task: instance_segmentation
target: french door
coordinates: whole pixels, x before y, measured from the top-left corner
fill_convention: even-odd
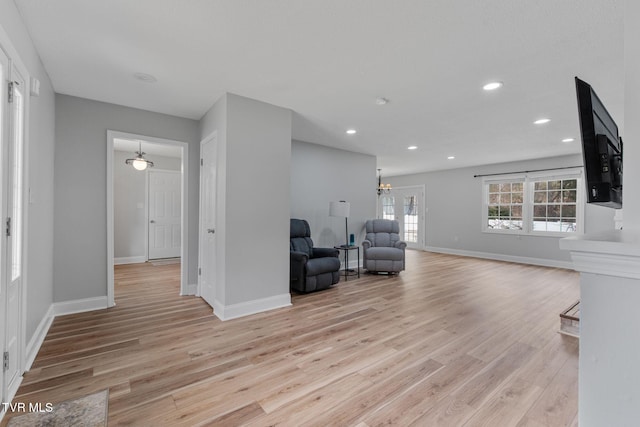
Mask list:
[[[424,187],[419,186],[417,187],[405,187],[395,188],[388,194],[382,194],[378,199],[378,213],[380,218],[397,220],[400,227],[400,237],[407,243],[407,247],[418,249],[422,249],[424,245]]]
[[[2,402],[6,402],[15,392],[19,383],[22,355],[22,340],[21,336],[22,320],[23,254],[23,226],[24,162],[26,94],[26,77],[0,46],[0,79],[2,86],[0,93],[0,162],[2,169],[0,176],[1,209],[3,225],[2,230],[2,242],[0,249],[0,342],[3,359],[3,367],[0,380]]]

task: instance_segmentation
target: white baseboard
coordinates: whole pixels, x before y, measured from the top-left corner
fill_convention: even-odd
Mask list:
[[[28,344],[27,343],[26,352],[25,371],[29,371],[46,336],[55,316],[53,304],[52,304],[45,315],[42,319]]]
[[[146,257],[144,256],[137,256],[133,257],[122,257],[114,258],[114,265],[142,263],[146,262]]]
[[[214,304],[214,314],[223,321],[229,320],[270,310],[284,307],[291,306],[291,295],[287,293],[270,297],[225,306],[215,299]]]
[[[108,296],[101,296],[103,297],[97,297],[60,302],[52,303],[54,316],[57,316],[89,311],[104,309],[108,308]]]
[[[547,259],[536,258],[516,256],[483,252],[475,251],[462,250],[446,248],[426,246],[425,251],[434,252],[447,254],[464,256],[487,259],[510,262],[542,266],[569,269],[573,270],[574,269],[572,261],[562,261]]]

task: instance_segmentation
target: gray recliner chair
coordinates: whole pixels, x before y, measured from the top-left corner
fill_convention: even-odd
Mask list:
[[[365,239],[362,244],[363,248],[363,260],[364,268],[371,272],[379,272],[398,273],[405,269],[405,254],[406,242],[400,240],[399,231],[399,225],[396,220],[378,219],[365,221],[366,233]]]
[[[307,220],[295,219],[290,219],[290,288],[300,292],[309,292],[326,289],[339,282],[340,272],[339,250],[332,248],[321,248],[313,247],[313,242],[310,236],[310,228]]]

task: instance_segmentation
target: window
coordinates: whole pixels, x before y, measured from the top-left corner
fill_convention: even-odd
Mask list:
[[[503,182],[501,183],[494,183],[488,184],[488,206],[487,213],[488,217],[487,226],[490,229],[519,230],[523,230],[523,182]]]
[[[394,204],[394,197],[390,196],[384,196],[382,200],[382,218],[385,219],[395,219]]]
[[[418,242],[418,218],[416,195],[404,196],[404,241],[414,243]]]
[[[578,190],[581,186],[581,170],[575,169],[547,172],[545,175],[537,174],[525,174],[486,178],[483,182],[484,193],[483,214],[483,230],[489,232],[541,235],[562,235],[582,231],[582,193]]]
[[[575,232],[577,225],[576,221],[577,209],[577,178],[564,179],[542,180],[533,182],[533,216],[532,227],[533,231],[570,232]]]

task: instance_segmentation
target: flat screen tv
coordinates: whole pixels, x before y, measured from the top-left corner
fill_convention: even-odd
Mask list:
[[[593,89],[589,84],[576,77],[575,79],[582,143],[582,148],[586,178],[587,202],[617,209],[622,208],[623,143],[618,134],[618,127]]]

